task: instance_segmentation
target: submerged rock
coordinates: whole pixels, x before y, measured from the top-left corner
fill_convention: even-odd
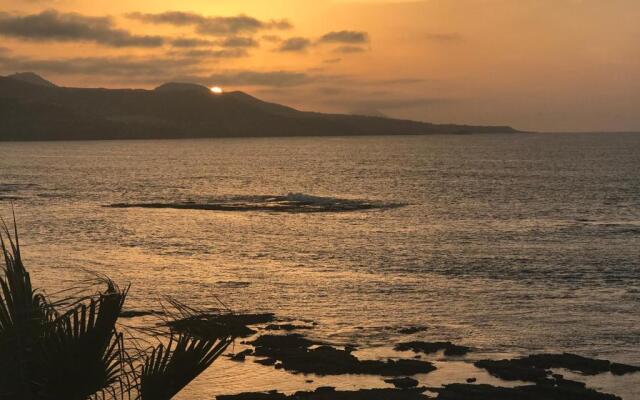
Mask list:
[[[392,384],[397,388],[404,389],[412,388],[417,386],[419,382],[415,379],[408,377],[403,377],[405,378],[399,378],[389,379],[383,380],[387,383]]]
[[[334,388],[326,387],[321,387],[312,392],[297,392],[289,396],[275,391],[267,392],[244,393],[235,395],[227,395],[217,396],[217,400],[424,400],[430,398],[423,394],[426,388],[415,388],[402,390],[396,389],[363,389],[355,391],[338,391]]]
[[[387,203],[376,201],[313,196],[299,193],[290,193],[284,196],[270,195],[240,196],[233,196],[193,201],[157,202],[139,203],[121,203],[111,204],[106,207],[115,208],[130,208],[175,209],[221,211],[233,211],[237,212],[256,211],[300,213],[345,212],[395,208],[403,206],[403,204]]]
[[[399,329],[398,332],[401,334],[406,334],[408,335],[426,331],[428,327],[422,326],[410,326],[412,327],[407,327]]]
[[[443,350],[445,355],[454,356],[458,356],[465,355],[472,350],[469,347],[465,346],[456,345],[450,342],[435,342],[414,341],[410,342],[398,343],[394,348],[397,351],[413,351],[417,353],[420,352],[427,354],[431,354]]]
[[[313,329],[313,326],[302,325],[288,324],[284,323],[286,324],[270,324],[265,327],[265,330],[278,331],[278,330],[287,331],[302,330]]]
[[[360,360],[349,351],[326,345],[321,345],[317,347],[311,347],[318,344],[298,334],[288,335],[262,335],[254,341],[249,343],[255,347],[254,355],[262,357],[272,358],[281,362],[282,366],[285,370],[300,373],[312,373],[322,375],[363,374],[390,376],[413,375],[419,373],[427,373],[436,369],[430,362],[415,360]]]

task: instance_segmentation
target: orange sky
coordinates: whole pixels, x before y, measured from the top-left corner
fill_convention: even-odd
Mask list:
[[[0,0],[0,75],[29,69],[63,86],[153,87],[169,80],[186,80],[246,91],[259,97],[307,110],[377,114],[437,122],[485,124],[508,124],[521,129],[555,131],[578,130],[640,130],[640,23],[640,0],[427,0],[423,1],[237,0],[137,0]]]

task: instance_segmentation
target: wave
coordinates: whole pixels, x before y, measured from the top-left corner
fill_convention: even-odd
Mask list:
[[[234,211],[238,212],[255,211],[292,213],[311,213],[344,212],[396,208],[404,206],[405,204],[358,199],[344,199],[340,198],[315,196],[301,193],[289,193],[285,195],[263,195],[241,196],[229,196],[196,201],[191,200],[185,201],[163,202],[116,203],[105,206],[113,208],[137,208],[170,209],[205,210],[212,211]]]

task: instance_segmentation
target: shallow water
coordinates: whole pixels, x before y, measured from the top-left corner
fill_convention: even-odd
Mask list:
[[[13,199],[22,236],[24,255],[36,283],[52,291],[86,276],[86,268],[132,284],[129,309],[153,309],[161,296],[172,295],[189,304],[204,307],[218,305],[215,295],[235,310],[273,311],[282,316],[312,319],[320,325],[309,334],[320,339],[371,347],[405,339],[396,332],[401,326],[428,325],[428,330],[413,337],[451,340],[490,353],[527,353],[537,351],[567,351],[640,365],[640,135],[621,134],[518,135],[333,138],[298,138],[115,142],[0,143],[0,211],[10,216],[9,198]],[[117,203],[167,203],[239,196],[275,196],[289,193],[407,205],[399,208],[336,213],[229,212],[176,209],[108,208],[102,206]],[[229,369],[225,367],[201,379],[191,393],[196,399],[220,392],[231,393],[271,385],[278,390],[279,372],[271,380],[231,378],[243,364]],[[250,368],[248,375],[263,373]]]

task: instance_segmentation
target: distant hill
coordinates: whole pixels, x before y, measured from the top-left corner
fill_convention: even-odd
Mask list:
[[[506,126],[478,126],[428,123],[379,117],[303,112],[281,105],[262,101],[243,92],[233,92],[215,95],[203,86],[186,83],[167,83],[153,90],[129,89],[99,89],[59,87],[34,73],[23,73],[0,78],[0,141],[132,139],[299,136],[380,135],[417,135],[443,133],[457,134],[478,133],[513,133],[518,131]]]
[[[24,82],[42,86],[51,87],[58,87],[51,82],[32,72],[23,72],[21,73],[17,73],[7,76],[12,79],[19,80]]]

